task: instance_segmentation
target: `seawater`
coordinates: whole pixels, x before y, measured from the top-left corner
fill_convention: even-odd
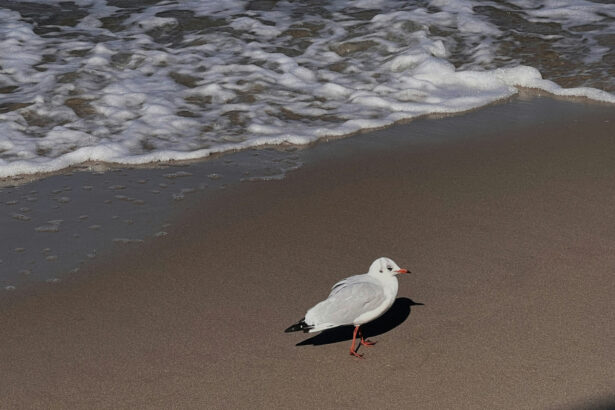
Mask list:
[[[557,95],[581,96],[615,103],[615,6],[608,1],[568,0],[531,0],[483,1],[433,0],[279,1],[271,0],[235,1],[80,0],[76,1],[35,0],[24,2],[0,0],[0,177],[54,171],[89,160],[133,164],[201,158],[216,153],[270,144],[305,144],[322,138],[347,135],[432,113],[452,113],[473,109],[516,94],[520,86],[541,89]]]

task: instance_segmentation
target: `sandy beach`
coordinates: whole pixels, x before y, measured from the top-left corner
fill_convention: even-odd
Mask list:
[[[281,180],[235,184],[212,195],[194,196],[168,230],[168,236],[118,248],[114,255],[89,262],[77,274],[56,285],[41,284],[0,298],[0,408],[141,408],[224,409],[249,408],[580,409],[609,408],[615,404],[615,186],[615,110],[614,106],[538,98],[518,99],[458,116],[435,120],[423,119],[388,129],[318,145],[302,152],[306,164]],[[387,256],[414,273],[400,278],[398,299],[390,312],[365,328],[365,334],[378,344],[362,350],[364,361],[349,356],[351,328],[321,334],[283,333],[284,329],[302,317],[307,309],[324,298],[337,279],[364,272],[378,256]]]

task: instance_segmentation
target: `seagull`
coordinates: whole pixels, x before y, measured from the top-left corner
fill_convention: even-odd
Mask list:
[[[344,325],[354,325],[353,339],[350,349],[350,355],[360,358],[364,355],[356,353],[359,346],[355,347],[357,334],[359,334],[361,345],[370,346],[376,343],[364,339],[360,330],[360,326],[377,318],[384,314],[393,304],[398,291],[398,283],[396,275],[411,273],[406,269],[401,269],[395,262],[388,258],[382,257],[372,263],[368,272],[364,274],[351,276],[336,283],[327,298],[308,310],[304,317],[295,324],[286,329],[285,332],[301,331],[306,332],[316,332]]]

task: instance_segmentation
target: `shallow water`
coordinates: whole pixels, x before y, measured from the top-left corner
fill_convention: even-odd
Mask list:
[[[495,1],[345,1],[333,2],[256,0],[228,2],[87,0],[73,2],[47,1],[20,2],[0,0],[0,177],[52,171],[90,160],[131,164],[206,157],[212,153],[268,144],[304,144],[324,137],[345,135],[430,113],[460,112],[516,94],[518,86],[541,88],[555,94],[580,95],[615,103],[615,6],[606,2],[575,0],[532,2],[525,0]]]
[[[77,275],[84,264],[107,257],[121,248],[141,252],[138,244],[148,240],[173,240],[166,237],[172,228],[174,217],[199,203],[198,199],[209,196],[236,184],[283,178],[285,173],[301,166],[299,154],[295,150],[249,149],[223,157],[196,163],[172,164],[151,168],[85,166],[73,172],[65,172],[19,185],[0,187],[0,231],[2,235],[0,242],[0,298],[3,290],[10,291],[45,281],[51,283],[59,282],[69,275]]]

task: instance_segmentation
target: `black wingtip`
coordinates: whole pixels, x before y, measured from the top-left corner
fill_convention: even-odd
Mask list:
[[[308,331],[313,327],[309,325],[303,320],[306,318],[302,318],[300,321],[293,325],[289,327],[285,330],[286,333],[298,331],[308,332]]]

